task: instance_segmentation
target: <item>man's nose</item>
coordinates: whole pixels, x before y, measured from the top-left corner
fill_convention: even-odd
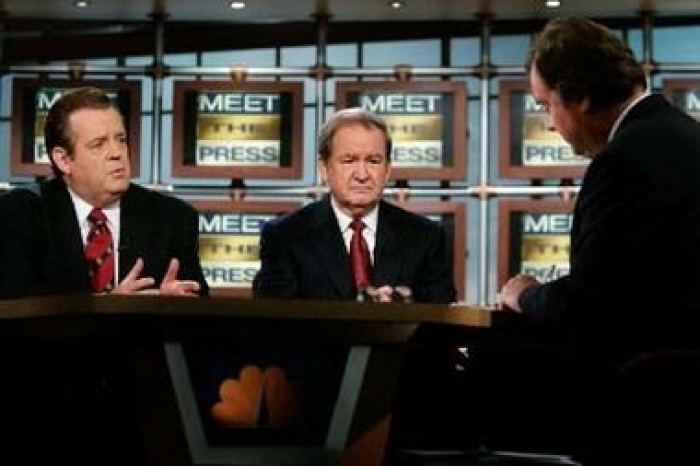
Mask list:
[[[542,125],[549,131],[556,131],[555,127],[554,126],[553,121],[549,114],[545,114],[543,117]]]
[[[110,144],[109,153],[110,158],[121,158],[125,156],[128,150],[126,145],[121,141],[114,141]]]
[[[359,178],[366,178],[368,175],[369,171],[365,162],[361,161],[357,163],[356,170],[356,176]]]

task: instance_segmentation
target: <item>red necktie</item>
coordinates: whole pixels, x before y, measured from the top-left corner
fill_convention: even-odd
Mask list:
[[[114,270],[114,256],[112,235],[106,223],[106,217],[102,210],[98,208],[94,208],[88,216],[88,220],[90,224],[90,230],[87,237],[87,243],[85,249],[85,256],[88,264],[91,287],[94,292],[105,292],[109,291],[113,288]]]
[[[365,226],[361,219],[356,218],[351,221],[350,228],[354,231],[350,243],[350,257],[354,279],[358,290],[362,290],[370,285],[371,266],[369,250],[366,242],[363,237],[362,232]]]

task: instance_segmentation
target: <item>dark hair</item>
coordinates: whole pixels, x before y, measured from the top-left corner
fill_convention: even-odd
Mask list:
[[[555,90],[564,103],[576,103],[586,98],[590,99],[592,113],[627,100],[638,86],[647,87],[645,72],[625,42],[611,30],[588,19],[572,17],[552,19],[535,38],[527,61],[528,72],[534,67],[548,88]]]
[[[60,147],[66,150],[69,155],[74,151],[74,144],[70,124],[70,116],[78,110],[87,109],[106,109],[113,108],[118,109],[107,93],[97,87],[87,86],[68,90],[50,107],[44,125],[44,137],[46,149],[49,156],[54,148]],[[51,161],[53,172],[59,177],[60,172],[54,162],[53,158],[49,157]]]
[[[385,147],[387,162],[391,161],[392,140],[386,123],[382,118],[370,111],[357,107],[342,109],[331,116],[325,124],[320,128],[318,139],[318,152],[319,156],[322,161],[327,161],[331,154],[331,147],[334,136],[340,128],[350,124],[360,124],[366,128],[375,128],[381,131],[385,138],[386,143]]]

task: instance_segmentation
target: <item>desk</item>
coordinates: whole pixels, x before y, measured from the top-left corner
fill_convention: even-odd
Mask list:
[[[0,301],[0,337],[4,378],[10,382],[0,392],[7,415],[3,420],[15,429],[9,444],[29,443],[29,449],[17,448],[27,459],[107,464],[182,465],[198,464],[186,416],[173,369],[174,344],[205,344],[224,340],[246,345],[290,348],[300,345],[322,353],[329,347],[356,349],[347,360],[361,361],[364,374],[350,411],[351,422],[343,436],[329,431],[322,449],[328,449],[330,438],[341,449],[337,461],[342,464],[376,464],[381,451],[401,365],[404,345],[419,327],[426,324],[434,326],[488,328],[492,321],[489,309],[446,305],[262,300],[216,297],[199,299],[150,296],[91,296],[83,295]],[[216,452],[200,452],[205,461],[217,464]],[[354,373],[346,368],[343,380]],[[338,407],[333,416],[344,414]]]

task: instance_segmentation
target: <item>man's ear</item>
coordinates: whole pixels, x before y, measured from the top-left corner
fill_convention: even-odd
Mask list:
[[[587,95],[586,97],[582,98],[580,102],[577,104],[579,107],[579,111],[584,115],[589,113],[591,109],[591,103],[590,99]]]
[[[388,183],[391,177],[392,169],[392,164],[389,162],[387,162],[386,172],[385,173],[384,182],[385,184]]]
[[[50,158],[62,173],[69,173],[71,168],[70,162],[71,158],[68,153],[64,148],[58,146],[53,148],[50,154]]]
[[[320,175],[322,184],[326,184],[327,176],[327,168],[326,164],[323,159],[319,157],[317,160],[317,171]]]

